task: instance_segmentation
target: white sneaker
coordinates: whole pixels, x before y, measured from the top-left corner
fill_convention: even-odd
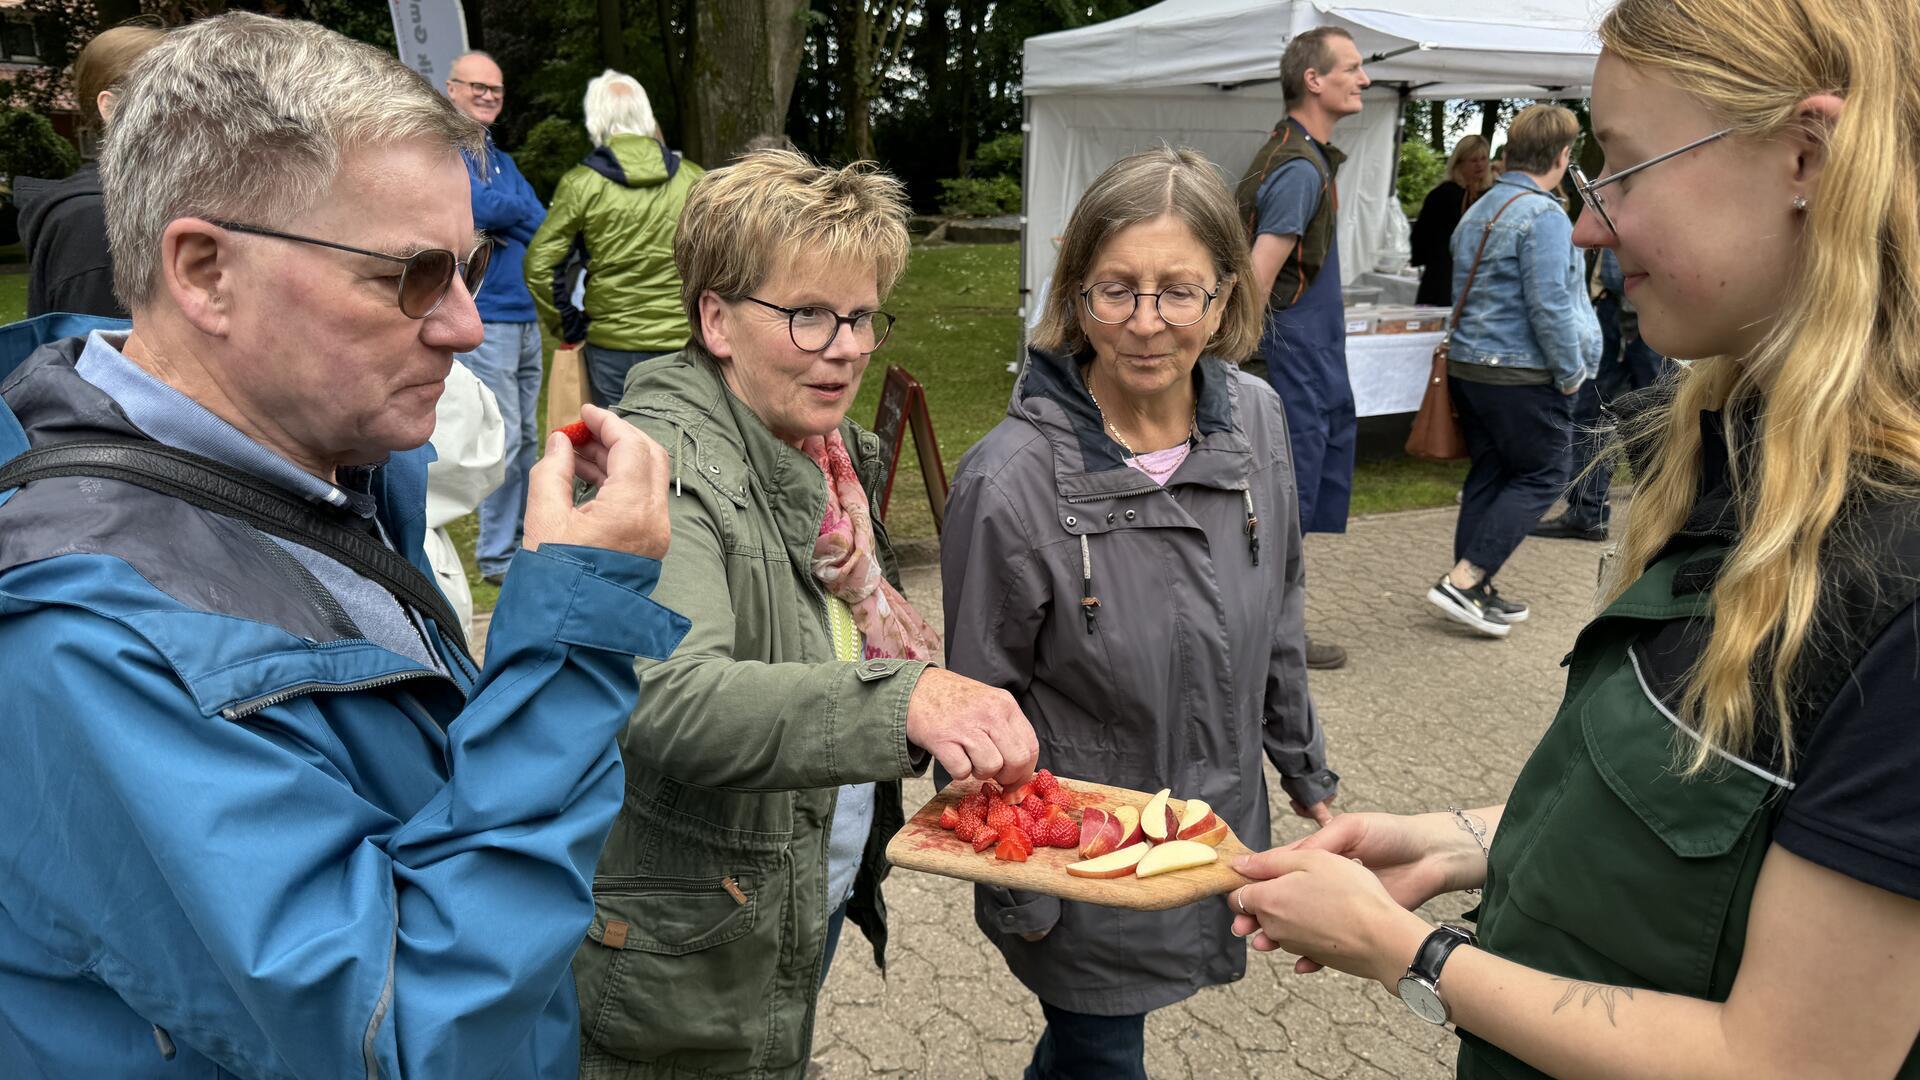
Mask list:
[[[1449,617],[1487,636],[1501,638],[1508,636],[1510,628],[1508,623],[1493,615],[1487,607],[1485,590],[1481,585],[1464,590],[1452,585],[1448,577],[1444,576],[1427,592],[1427,599]]]

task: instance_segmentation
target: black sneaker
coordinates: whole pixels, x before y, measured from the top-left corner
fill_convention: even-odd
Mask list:
[[[1529,535],[1537,537],[1571,539],[1595,542],[1605,542],[1608,538],[1608,527],[1604,524],[1582,524],[1564,515],[1542,521],[1530,529]]]
[[[1485,608],[1488,614],[1509,624],[1513,624],[1526,621],[1530,614],[1529,605],[1523,601],[1509,600],[1500,595],[1492,580],[1482,582],[1481,588],[1485,591]]]
[[[1504,638],[1510,631],[1509,624],[1490,612],[1487,605],[1488,595],[1484,587],[1479,585],[1466,589],[1453,586],[1448,576],[1443,576],[1427,593],[1427,599],[1449,617],[1487,636]]]

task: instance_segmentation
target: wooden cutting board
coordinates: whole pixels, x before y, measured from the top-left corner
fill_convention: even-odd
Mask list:
[[[941,813],[978,788],[978,780],[951,783],[909,819],[885,850],[889,862],[898,867],[1105,906],[1142,910],[1166,910],[1236,890],[1250,881],[1231,869],[1233,859],[1251,852],[1231,831],[1218,846],[1219,858],[1212,864],[1142,879],[1131,876],[1107,879],[1079,878],[1066,873],[1064,867],[1081,859],[1076,849],[1038,847],[1025,863],[997,860],[991,848],[980,853],[938,824]],[[1079,806],[1112,810],[1124,805],[1143,807],[1152,797],[1151,793],[1062,778],[1061,785],[1075,793]],[[1177,813],[1184,808],[1184,800],[1168,800]]]

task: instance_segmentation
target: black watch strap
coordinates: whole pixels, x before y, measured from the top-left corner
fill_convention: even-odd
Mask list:
[[[1473,935],[1468,931],[1457,926],[1442,925],[1433,930],[1421,944],[1408,970],[1408,974],[1421,978],[1433,986],[1438,984],[1442,967],[1453,950],[1462,945],[1474,943]]]

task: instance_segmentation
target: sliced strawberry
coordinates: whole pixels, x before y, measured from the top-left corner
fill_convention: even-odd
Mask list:
[[[1077,848],[1080,836],[1077,824],[1063,814],[1057,817],[1051,818],[1044,822],[1036,839],[1047,846],[1061,848]]]
[[[990,826],[984,826],[973,836],[973,847],[976,852],[982,852],[1000,839],[1000,834]]]
[[[1036,846],[1031,834],[1026,830],[1016,826],[1011,829],[1002,832],[1002,839],[1013,841],[1023,846],[1030,855]]]
[[[1060,786],[1058,779],[1048,769],[1039,769],[1028,785],[1032,791],[1044,797],[1050,791],[1058,790]]]
[[[985,828],[984,823],[978,818],[966,815],[961,815],[954,830],[957,837],[963,841],[972,841],[980,830]]]
[[[594,437],[585,420],[572,422],[556,430],[568,437],[573,446],[580,447],[592,441]]]
[[[960,812],[965,813],[970,810],[977,816],[984,818],[989,801],[984,792],[976,790],[962,799],[959,805]]]
[[[1001,841],[996,849],[995,855],[996,859],[1006,861],[1023,862],[1027,861],[1032,852],[1031,848],[1020,845],[1011,839]]]
[[[1003,801],[1004,791],[997,782],[990,780],[983,783],[978,790],[989,801]]]
[[[1030,794],[1038,794],[1031,790],[1031,782],[1027,782],[1007,791],[1002,795],[1002,801],[1010,805],[1020,805],[1024,803]]]
[[[942,829],[951,831],[955,829],[959,823],[960,817],[956,808],[948,807],[942,811],[939,820],[939,824]]]
[[[1073,793],[1064,787],[1055,787],[1044,793],[1043,798],[1047,804],[1069,809],[1078,808],[1078,801]]]

